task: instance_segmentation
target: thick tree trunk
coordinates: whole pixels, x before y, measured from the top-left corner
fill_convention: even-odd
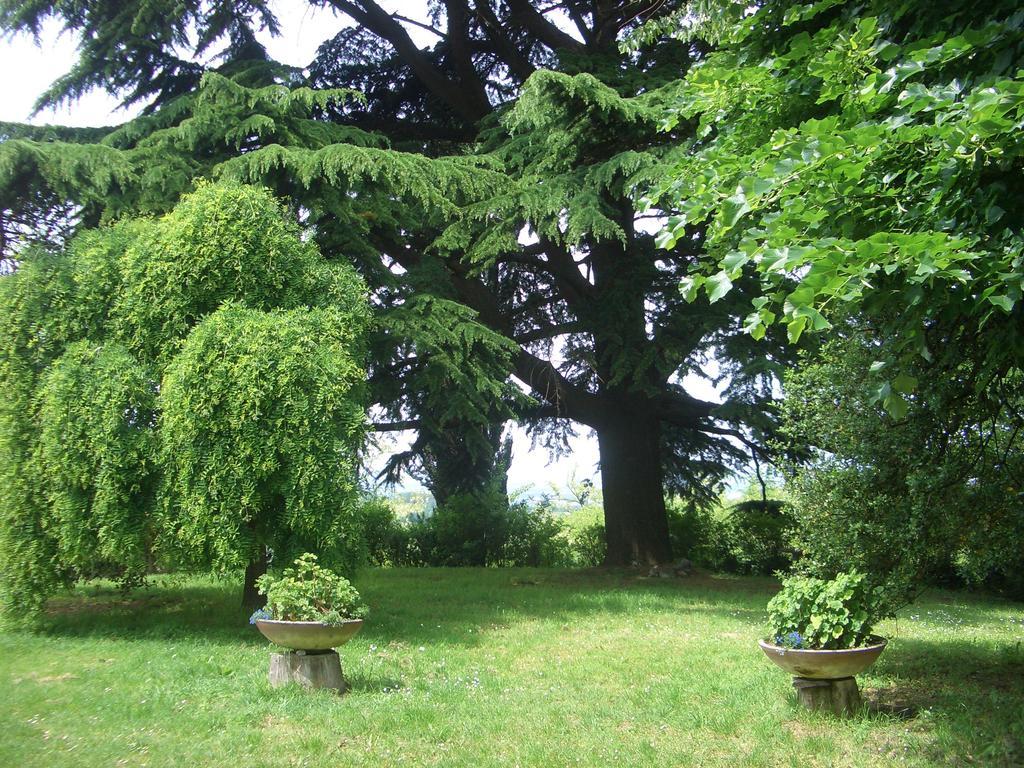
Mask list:
[[[670,562],[672,557],[663,489],[659,422],[650,415],[624,410],[609,416],[597,430],[599,445],[607,545],[605,566],[641,565]]]
[[[258,578],[267,572],[268,562],[265,548],[261,554],[246,566],[242,598],[242,607],[248,610],[253,611],[264,606],[265,601],[258,591],[255,583]]]

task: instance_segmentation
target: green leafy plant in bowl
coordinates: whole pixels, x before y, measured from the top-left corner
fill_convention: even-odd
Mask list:
[[[768,603],[769,634],[768,640],[778,646],[797,649],[820,650],[834,650],[854,648],[871,644],[873,625],[891,614],[885,588],[872,584],[865,574],[854,571],[841,573],[831,580],[797,576],[785,579],[782,590]]]
[[[872,634],[873,627],[880,619],[892,614],[891,605],[884,588],[873,585],[864,574],[856,572],[839,573],[833,580],[796,576],[785,580],[782,589],[768,604],[770,633],[767,639],[759,642],[761,649],[772,662],[797,678],[816,680],[837,680],[853,677],[874,663],[886,647],[887,641]]]
[[[368,614],[368,610],[357,591],[347,579],[320,565],[315,555],[307,553],[295,560],[293,566],[286,568],[276,577],[270,574],[263,575],[256,582],[260,593],[267,598],[266,612],[270,615],[258,617],[280,621],[305,622],[318,622],[328,626],[338,626],[347,622],[364,619]]]

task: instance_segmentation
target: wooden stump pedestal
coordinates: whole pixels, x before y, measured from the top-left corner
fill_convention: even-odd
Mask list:
[[[801,705],[812,711],[827,711],[839,716],[852,715],[861,708],[861,699],[855,677],[848,677],[836,679],[813,679],[793,677],[793,686],[796,690],[798,699]]]
[[[306,688],[315,689],[326,688],[335,690],[340,694],[345,692],[347,686],[343,676],[338,652],[331,651],[296,651],[271,654],[269,670],[269,681],[274,688],[290,683],[297,683]]]

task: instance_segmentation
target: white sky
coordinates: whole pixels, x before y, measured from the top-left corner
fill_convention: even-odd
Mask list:
[[[87,126],[115,125],[131,118],[136,111],[118,110],[118,100],[103,92],[93,92],[72,104],[56,110],[47,110],[29,119],[34,101],[51,83],[70,69],[76,58],[76,40],[66,35],[58,35],[59,26],[51,22],[43,28],[38,46],[29,35],[0,40],[0,72],[5,73],[0,88],[0,121]],[[578,437],[571,441],[571,454],[553,462],[543,448],[532,448],[525,432],[517,428],[514,433],[513,461],[509,476],[509,490],[529,488],[547,490],[553,485],[561,489],[570,475],[579,480],[590,477],[599,483],[597,440],[589,430],[581,426]],[[311,61],[319,44],[345,26],[343,20],[326,11],[277,0],[273,3],[282,27],[282,36],[262,40],[273,58],[287,64],[303,67]],[[393,0],[381,4],[388,9],[416,17],[416,8],[422,8],[421,0]],[[720,400],[708,383],[694,378],[685,381],[693,395],[711,400]],[[412,30],[411,35],[421,44],[431,44],[433,40],[429,32]]]

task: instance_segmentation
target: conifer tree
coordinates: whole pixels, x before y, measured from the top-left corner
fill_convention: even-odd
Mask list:
[[[750,297],[742,279],[728,292],[687,303],[678,290],[679,280],[705,258],[702,227],[687,227],[668,250],[656,251],[653,229],[634,213],[639,198],[665,168],[685,154],[693,125],[660,132],[662,107],[678,87],[678,79],[709,50],[703,42],[665,41],[635,54],[620,51],[620,36],[641,22],[676,10],[680,3],[499,0],[430,0],[428,20],[412,21],[369,0],[334,0],[324,3],[356,23],[323,44],[307,75],[272,65],[254,43],[257,31],[275,27],[270,10],[263,5],[188,1],[154,12],[150,3],[7,2],[0,23],[7,30],[32,29],[54,15],[72,32],[88,32],[80,65],[42,98],[47,104],[97,86],[149,105],[149,114],[92,144],[19,139],[0,145],[0,190],[20,204],[18,177],[99,220],[125,211],[166,209],[197,174],[265,184],[294,201],[327,257],[353,259],[372,288],[382,315],[375,377],[392,389],[380,398],[396,426],[421,428],[417,447],[428,453],[452,429],[486,435],[490,424],[514,412],[544,439],[555,440],[574,424],[590,427],[599,439],[610,565],[669,560],[665,492],[710,499],[729,468],[758,455],[761,436],[772,427],[771,380],[784,358],[772,330],[755,346],[735,319]],[[724,403],[701,400],[683,386],[688,374],[701,374],[711,356],[720,362]],[[179,58],[194,27],[201,52],[222,44],[226,62],[219,73],[202,73]],[[504,378],[508,371],[528,390],[533,403],[517,403]],[[413,26],[427,29],[438,42],[419,47],[408,33]],[[434,411],[427,401],[448,394],[447,410]],[[428,398],[414,384],[425,381],[434,387]]]

